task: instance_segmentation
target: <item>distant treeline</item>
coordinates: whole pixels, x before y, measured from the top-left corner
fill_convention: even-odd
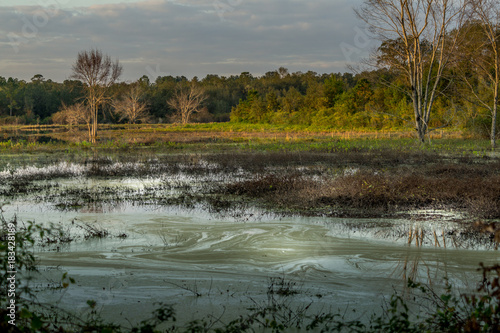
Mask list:
[[[168,102],[179,90],[195,85],[202,87],[207,97],[200,111],[191,117],[191,122],[236,122],[301,125],[307,127],[349,129],[390,129],[413,128],[412,104],[403,88],[405,83],[395,74],[382,69],[355,74],[348,73],[318,74],[311,71],[290,73],[284,67],[268,72],[257,78],[247,72],[227,77],[209,74],[201,80],[196,77],[190,80],[183,76],[169,76],[159,77],[152,83],[146,75],[134,83],[115,83],[110,90],[110,102],[104,106],[100,116],[103,123],[128,122],[114,112],[112,100],[124,95],[134,86],[139,86],[142,91],[141,99],[147,106],[149,114],[148,122],[161,123],[176,122],[175,111]],[[67,80],[60,84],[37,74],[29,81],[0,77],[0,123],[45,124],[57,121],[53,115],[62,109],[63,105],[70,106],[85,99],[85,88],[79,80]],[[447,95],[440,96],[435,104],[431,127],[451,126],[487,134],[490,121],[487,111],[469,101],[462,90],[454,89],[451,81]]]

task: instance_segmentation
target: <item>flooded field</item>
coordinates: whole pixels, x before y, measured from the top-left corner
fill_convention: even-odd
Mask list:
[[[491,265],[499,261],[493,236],[473,231],[461,213],[448,210],[415,210],[384,217],[336,217],[326,214],[307,215],[279,209],[271,210],[253,203],[253,199],[241,201],[229,195],[222,196],[219,188],[236,183],[243,184],[255,178],[255,171],[244,167],[224,167],[209,158],[185,157],[169,163],[152,159],[144,160],[115,161],[110,157],[94,160],[55,161],[48,159],[3,160],[0,189],[3,214],[6,219],[17,217],[20,226],[30,220],[59,231],[36,242],[34,249],[39,260],[39,273],[30,273],[37,300],[43,304],[56,305],[79,316],[89,315],[88,300],[95,300],[97,310],[104,318],[126,326],[148,318],[159,303],[173,304],[179,323],[205,318],[215,323],[226,323],[250,309],[256,310],[280,303],[297,316],[302,313],[338,312],[347,320],[364,320],[374,313],[379,313],[394,293],[407,294],[407,278],[430,285],[442,291],[447,281],[462,290],[473,290],[480,278],[479,263]],[[289,165],[258,168],[260,172],[299,172],[310,180],[322,182],[324,175],[334,172],[323,165]],[[77,282],[67,288],[58,288],[64,271]],[[351,167],[336,174],[354,173],[356,169]],[[423,304],[414,304],[417,314]]]

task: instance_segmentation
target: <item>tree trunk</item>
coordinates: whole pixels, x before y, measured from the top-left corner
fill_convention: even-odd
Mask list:
[[[498,99],[498,94],[494,99],[494,103],[492,113],[492,121],[490,139],[491,137],[491,145],[492,149],[495,149],[496,147],[496,133],[497,119]]]
[[[412,87],[413,91],[412,96],[414,110],[415,124],[415,129],[417,132],[419,140],[421,143],[425,143],[425,137],[426,131],[425,124],[422,120],[422,112],[420,108],[420,100],[417,92],[414,86]]]
[[[91,143],[93,143],[95,144],[97,140],[97,120],[98,106],[95,104],[98,104],[94,101],[92,107],[91,105],[92,113],[92,121],[91,119],[92,124],[92,128]]]
[[[425,143],[425,136],[427,133],[427,127],[424,121],[423,122],[421,117],[420,116],[417,120],[417,128],[419,139],[419,140],[422,144]]]

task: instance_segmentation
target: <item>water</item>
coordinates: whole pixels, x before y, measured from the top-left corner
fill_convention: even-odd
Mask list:
[[[16,212],[21,219],[32,220],[46,225],[51,222],[61,226],[76,239],[68,245],[55,245],[36,248],[41,265],[41,273],[33,283],[38,289],[38,299],[50,304],[57,303],[65,308],[84,313],[88,311],[86,300],[96,300],[104,316],[123,323],[144,319],[152,312],[155,302],[174,304],[182,320],[190,320],[209,315],[235,318],[249,307],[267,304],[269,296],[268,290],[271,278],[283,278],[292,284],[297,293],[289,298],[294,307],[311,304],[310,311],[345,311],[348,319],[357,319],[363,315],[379,311],[380,305],[396,291],[404,293],[407,278],[443,287],[445,277],[459,288],[474,288],[479,276],[477,270],[479,262],[493,263],[499,258],[496,251],[436,247],[430,244],[421,246],[408,246],[406,237],[396,237],[408,228],[408,221],[390,220],[374,220],[372,228],[355,228],[359,224],[366,225],[370,220],[318,218],[280,218],[256,212],[245,222],[229,218],[220,219],[200,210],[187,211],[173,208],[124,205],[107,210],[103,213],[81,211],[61,212],[40,206],[16,204],[3,207],[7,216]],[[65,271],[78,282],[65,290],[44,289],[46,281],[58,281]],[[110,231],[111,237],[85,240],[80,226],[86,224]],[[399,228],[400,233],[387,232]],[[123,233],[129,237],[120,238]]]
[[[498,262],[498,252],[491,249],[491,244],[480,239],[462,237],[459,226],[453,220],[455,215],[444,212],[431,212],[429,220],[309,218],[280,216],[251,207],[243,207],[232,211],[214,212],[202,204],[195,204],[188,208],[176,205],[162,205],[149,200],[137,201],[138,196],[154,196],[154,187],[172,180],[168,175],[138,178],[88,178],[82,176],[82,166],[69,164],[50,168],[22,168],[19,173],[56,173],[65,166],[73,177],[34,181],[39,185],[54,185],[45,192],[29,193],[11,198],[2,207],[7,220],[15,214],[22,221],[34,221],[46,226],[55,225],[72,238],[73,242],[39,245],[34,248],[40,261],[40,271],[31,282],[39,301],[51,305],[56,304],[82,317],[89,313],[87,300],[95,300],[100,314],[105,318],[125,325],[149,318],[159,302],[174,305],[180,322],[203,318],[218,318],[226,322],[253,308],[263,308],[271,302],[281,302],[298,311],[306,307],[310,313],[327,312],[342,313],[345,319],[359,319],[381,310],[381,306],[396,292],[407,294],[406,283],[408,278],[431,285],[439,291],[447,280],[463,291],[474,289],[480,277],[479,263],[492,264]],[[69,189],[111,189],[113,200],[104,192],[99,192],[94,203],[61,210],[56,204],[62,199],[57,195]],[[206,179],[176,175],[175,181],[192,187]],[[76,280],[76,284],[64,289],[56,289],[64,272]],[[100,239],[88,237],[89,226],[97,230],[107,230],[110,236]],[[276,295],[279,287],[293,292],[288,296]],[[175,189],[163,190],[161,194],[175,193]],[[0,177],[10,177],[5,171]]]

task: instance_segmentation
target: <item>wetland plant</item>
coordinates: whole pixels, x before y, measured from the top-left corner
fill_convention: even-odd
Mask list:
[[[75,225],[79,228],[83,230],[84,234],[83,236],[85,240],[92,239],[100,239],[108,237],[110,235],[109,231],[98,225],[92,225],[88,223],[84,223]]]
[[[290,296],[298,294],[300,290],[298,283],[292,280],[288,280],[284,276],[280,277],[273,277],[269,278],[269,281],[267,293],[269,295]]]

